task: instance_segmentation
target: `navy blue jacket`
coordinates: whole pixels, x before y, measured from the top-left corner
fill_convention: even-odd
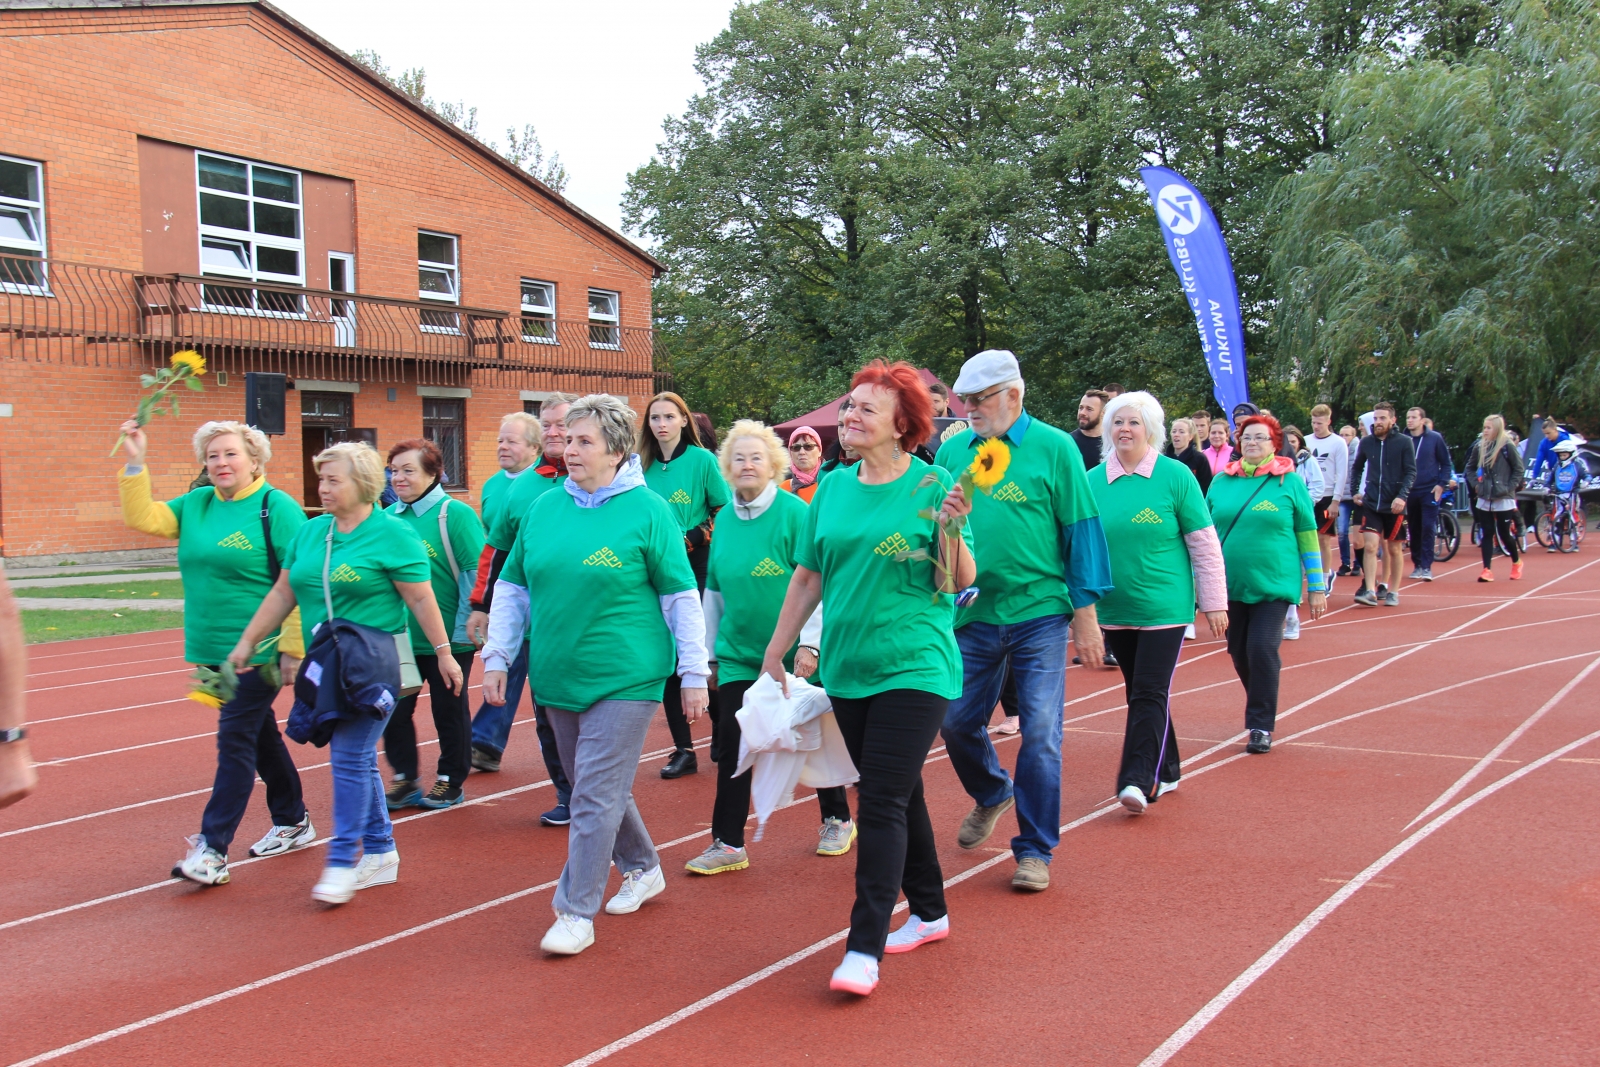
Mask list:
[[[1436,486],[1447,484],[1453,471],[1453,464],[1448,447],[1441,434],[1436,431],[1424,429],[1421,435],[1410,435],[1415,449],[1416,474],[1410,492],[1414,494],[1425,492],[1431,493]]]
[[[398,703],[400,672],[398,653],[393,636],[378,629],[336,618],[329,624],[320,625],[300,667],[294,686],[295,700],[284,731],[294,742],[326,746],[339,722],[365,715],[382,720]]]

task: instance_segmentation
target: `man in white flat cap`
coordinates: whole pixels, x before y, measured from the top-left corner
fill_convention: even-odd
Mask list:
[[[951,436],[939,449],[936,463],[955,474],[966,469],[985,440],[998,439],[1009,448],[1009,465],[991,493],[976,492],[970,519],[977,543],[985,547],[978,566],[976,599],[957,609],[955,634],[964,659],[963,695],[949,705],[942,732],[952,764],[975,805],[958,828],[958,844],[969,850],[984,844],[1005,811],[1015,806],[1019,831],[1010,844],[1018,865],[1011,883],[1018,890],[1041,891],[1049,886],[1049,863],[1059,839],[1062,715],[1069,626],[1080,660],[1091,669],[1102,665],[1103,643],[1094,603],[1113,586],[1106,542],[1078,446],[1066,432],[1031,417],[1022,406],[1025,389],[1017,359],[1010,351],[988,350],[966,361],[952,391],[965,403],[971,430]],[[1022,739],[1014,782],[1001,766],[987,728],[1009,668],[1015,678]]]

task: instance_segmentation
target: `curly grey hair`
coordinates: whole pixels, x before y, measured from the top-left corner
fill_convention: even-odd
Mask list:
[[[633,452],[638,416],[623,400],[609,394],[592,394],[573,401],[564,418],[569,435],[575,425],[586,420],[595,422],[608,454],[626,456]]]

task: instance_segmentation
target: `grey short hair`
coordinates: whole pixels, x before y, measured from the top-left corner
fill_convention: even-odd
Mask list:
[[[576,423],[587,420],[595,421],[608,454],[626,456],[633,452],[638,416],[623,400],[609,394],[592,394],[573,401],[564,419],[569,431]]]
[[[570,405],[582,398],[577,394],[562,392],[551,392],[540,401],[541,411],[547,408],[563,405]]]
[[[1143,390],[1119,394],[1106,403],[1102,416],[1103,433],[1109,431],[1114,415],[1125,408],[1134,408],[1139,415],[1147,433],[1147,438],[1151,446],[1159,451],[1166,443],[1165,416],[1163,408],[1153,395]]]
[[[1019,394],[1019,402],[1025,398],[1026,387],[1022,378],[1017,378],[1006,382],[999,383],[999,387],[1007,390],[1014,388],[1018,390]]]
[[[518,411],[503,416],[501,424],[502,428],[509,424],[518,426],[525,443],[531,448],[538,448],[542,446],[542,427],[537,417],[526,412]]]
[[[327,462],[342,461],[349,465],[352,480],[356,487],[363,503],[377,503],[386,485],[383,462],[376,451],[364,441],[346,441],[332,445],[317,454],[313,460],[314,470],[320,475],[321,469]]]
[[[269,438],[259,430],[237,421],[220,420],[203,423],[194,435],[193,443],[197,461],[204,466],[209,445],[214,438],[226,434],[234,434],[240,437],[246,453],[251,457],[256,473],[263,473],[272,453]]]

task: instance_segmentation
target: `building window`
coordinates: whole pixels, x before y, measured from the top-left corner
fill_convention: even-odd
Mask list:
[[[521,279],[521,330],[523,339],[528,342],[552,344],[557,343],[555,320],[555,287],[553,283]]]
[[[542,401],[538,400],[523,400],[523,411],[528,414],[538,417],[541,411]]]
[[[201,272],[204,276],[235,278],[249,282],[302,286],[305,280],[301,182],[298,172],[197,152],[197,182],[199,199]],[[301,296],[230,286],[208,285],[203,288],[206,306],[280,313],[301,314],[304,310]]]
[[[0,155],[0,289],[7,291],[40,290],[45,284],[44,264],[29,261],[44,258],[46,253],[42,183],[42,164]]]
[[[464,487],[463,454],[464,428],[464,401],[460,399],[425,398],[423,400],[423,436],[437,445],[443,456],[443,485],[455,488]]]
[[[592,347],[620,348],[619,299],[617,292],[589,289],[589,325],[590,343]]]
[[[419,299],[452,304],[460,303],[458,255],[458,240],[455,236],[418,230]],[[422,329],[432,332],[453,332],[459,330],[459,316],[452,312],[422,311],[421,316]]]

